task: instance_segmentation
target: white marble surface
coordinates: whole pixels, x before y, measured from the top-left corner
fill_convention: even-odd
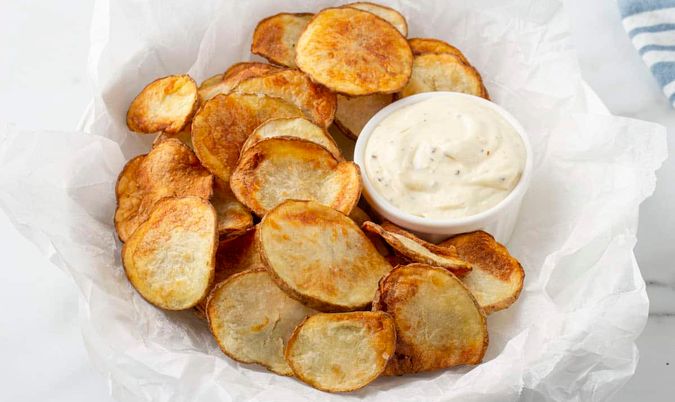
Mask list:
[[[108,394],[106,380],[99,375],[88,360],[77,323],[77,291],[68,277],[39,255],[35,247],[22,238],[0,211],[0,249],[3,255],[3,268],[0,272],[0,302],[5,308],[0,318],[0,374],[0,401],[112,401]],[[92,6],[89,0],[36,1],[18,0],[2,0],[0,7],[0,123],[11,122],[22,128],[47,128],[66,131],[75,127],[89,97],[85,70],[89,20]],[[641,357],[635,377],[614,397],[614,401],[670,401],[675,390],[675,249],[672,244],[675,222],[675,161],[671,157],[658,173],[659,181],[655,195],[643,204],[636,254],[648,287],[651,302],[649,323],[638,341]],[[584,77],[614,114],[658,122],[668,127],[670,133],[675,130],[675,115],[622,30],[615,0],[569,0],[568,7],[572,31]],[[670,153],[675,153],[675,146],[671,140]]]

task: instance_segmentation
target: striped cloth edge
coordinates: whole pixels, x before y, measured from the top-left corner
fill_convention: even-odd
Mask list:
[[[650,69],[672,106],[675,107],[675,0],[618,0],[623,26],[644,61]]]

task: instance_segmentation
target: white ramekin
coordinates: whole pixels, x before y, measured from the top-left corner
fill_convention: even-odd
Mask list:
[[[391,104],[381,110],[369,120],[359,135],[354,149],[354,161],[361,169],[365,198],[371,207],[384,218],[404,228],[409,230],[430,241],[437,242],[443,240],[452,235],[481,229],[493,235],[499,242],[506,243],[512,234],[519,212],[523,197],[527,190],[532,173],[533,163],[533,157],[531,147],[526,133],[521,124],[506,110],[496,104],[482,98],[466,94],[453,92],[429,92],[406,97]],[[428,99],[437,97],[466,98],[470,101],[477,102],[497,112],[513,127],[523,140],[526,153],[526,161],[523,173],[515,188],[499,203],[489,209],[468,217],[443,219],[419,217],[406,212],[391,204],[375,190],[365,170],[365,165],[364,161],[366,146],[375,127],[386,117],[398,109]]]

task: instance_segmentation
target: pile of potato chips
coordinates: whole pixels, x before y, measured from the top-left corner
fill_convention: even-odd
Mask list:
[[[367,215],[368,206],[361,201],[362,182],[358,165],[346,159],[328,130],[334,123],[344,135],[355,139],[370,117],[393,100],[421,92],[441,90],[464,92],[488,98],[480,76],[458,49],[438,39],[407,39],[407,22],[398,11],[371,3],[355,3],[310,14],[278,14],[262,20],[255,29],[251,51],[274,63],[241,62],[197,85],[187,74],[163,77],[147,85],[129,106],[127,126],[137,133],[158,134],[149,153],[132,158],[120,173],[116,188],[115,228],[123,244],[122,261],[129,281],[149,303],[166,310],[194,309],[209,322],[210,330],[224,353],[238,362],[259,364],[280,375],[292,376],[324,391],[341,392],[359,389],[381,375],[398,375],[482,362],[488,343],[486,314],[509,307],[520,294],[525,273],[519,263],[490,235],[481,231],[454,236],[440,244],[431,244],[390,223]]]

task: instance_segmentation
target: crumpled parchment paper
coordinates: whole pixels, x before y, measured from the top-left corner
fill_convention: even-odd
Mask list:
[[[232,361],[220,352],[205,327],[191,312],[167,313],[150,306],[135,293],[124,276],[112,222],[115,205],[114,183],[126,159],[148,150],[152,138],[127,132],[124,116],[131,100],[147,82],[164,75],[188,71],[198,82],[238,61],[250,59],[249,48],[253,28],[261,18],[283,11],[313,11],[342,2],[256,1],[99,0],[94,10],[89,68],[96,99],[80,132],[23,132],[11,126],[0,126],[0,204],[20,231],[39,246],[53,263],[71,274],[81,292],[81,322],[84,340],[95,365],[108,378],[113,396],[124,401],[329,401],[366,399],[374,401],[605,401],[632,376],[639,356],[634,341],[646,322],[648,307],[645,286],[633,253],[640,203],[654,191],[656,171],[666,156],[665,129],[655,124],[607,115],[584,89],[567,30],[562,4],[555,0],[415,1],[382,1],[402,11],[410,25],[410,37],[438,37],[459,47],[482,74],[493,99],[514,114],[528,130],[535,154],[535,174],[509,248],[526,269],[525,287],[518,302],[509,309],[489,316],[490,345],[484,364],[398,378],[381,378],[364,389],[345,395],[324,394],[297,381]]]

